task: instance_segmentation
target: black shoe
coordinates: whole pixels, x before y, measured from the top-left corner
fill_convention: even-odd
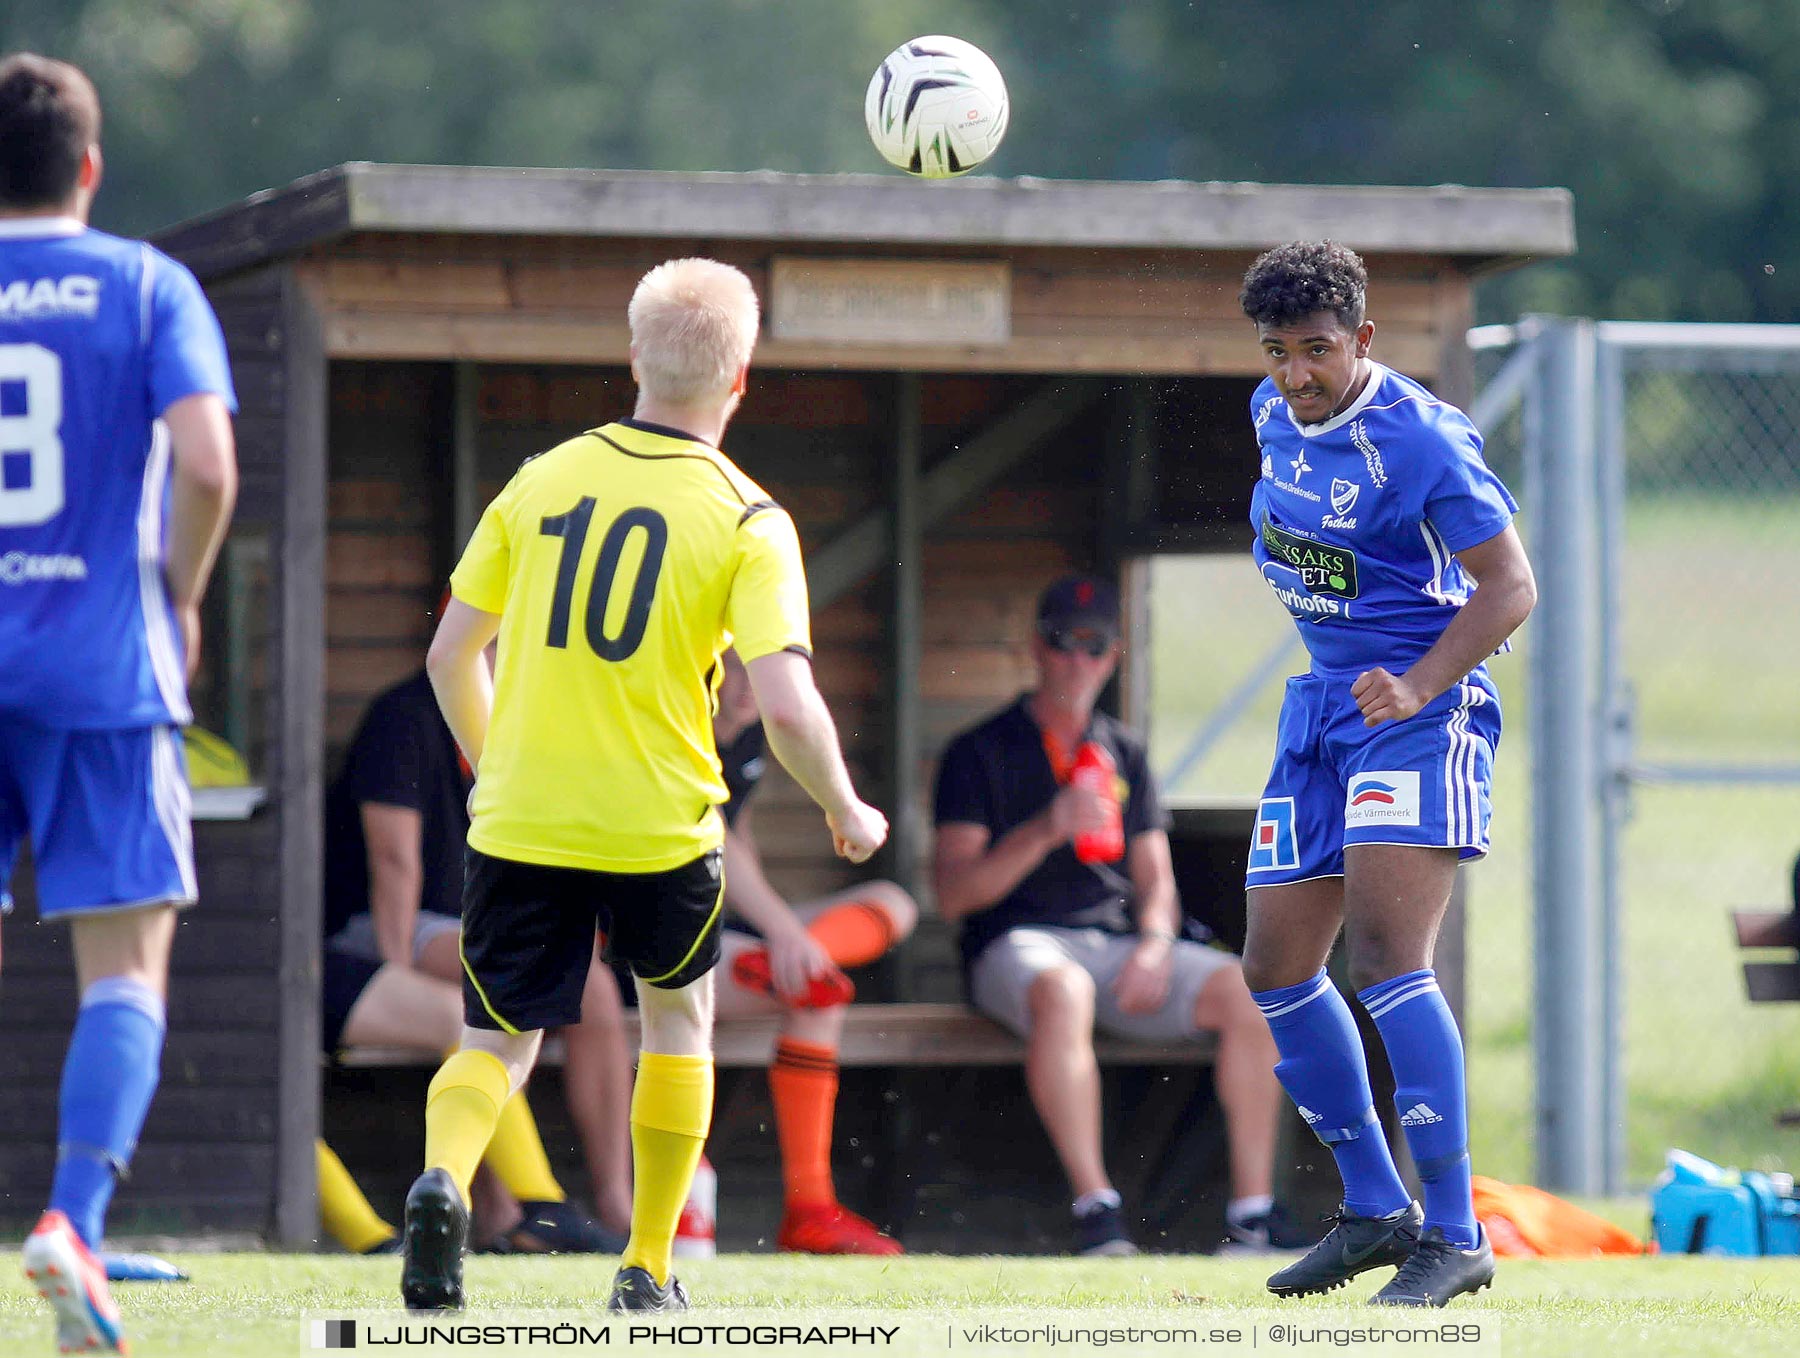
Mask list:
[[[607,1307],[608,1312],[686,1312],[689,1308],[689,1298],[682,1284],[672,1274],[666,1287],[659,1287],[650,1273],[641,1267],[631,1266],[618,1269]]]
[[[1263,1212],[1237,1221],[1226,1219],[1226,1234],[1219,1251],[1221,1255],[1237,1257],[1308,1249],[1315,1243],[1314,1235],[1292,1219],[1279,1203]]]
[[[1439,1226],[1425,1231],[1413,1253],[1395,1276],[1371,1299],[1369,1304],[1441,1308],[1458,1295],[1477,1292],[1490,1286],[1496,1273],[1495,1258],[1485,1232],[1478,1227],[1478,1244],[1473,1248],[1464,1248],[1448,1242]]]
[[[1277,1296],[1301,1296],[1331,1291],[1367,1270],[1406,1263],[1419,1241],[1423,1215],[1418,1203],[1410,1203],[1403,1211],[1385,1219],[1352,1214],[1342,1206],[1327,1219],[1334,1223],[1331,1230],[1305,1256],[1269,1277],[1268,1290]]]
[[[1138,1249],[1125,1232],[1121,1206],[1100,1203],[1075,1216],[1074,1221],[1077,1254],[1086,1257],[1130,1256],[1138,1253]]]
[[[556,1253],[621,1254],[627,1242],[625,1236],[611,1232],[584,1215],[568,1201],[522,1201],[523,1220],[507,1234],[508,1245],[517,1253]]]
[[[469,1211],[448,1172],[430,1168],[415,1181],[406,1199],[403,1235],[401,1292],[405,1307],[410,1311],[461,1310],[464,1306],[462,1259],[469,1227]]]

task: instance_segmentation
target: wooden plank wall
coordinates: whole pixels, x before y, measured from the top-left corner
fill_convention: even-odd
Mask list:
[[[341,357],[603,364],[623,365],[629,350],[624,308],[639,276],[662,259],[706,254],[742,267],[764,297],[774,256],[920,258],[904,246],[843,243],[781,248],[762,242],[420,235],[384,232],[341,239],[300,264],[301,273],[328,303],[327,350]],[[757,358],[765,369],[885,371],[1260,375],[1260,361],[1236,298],[1251,252],[1117,251],[1057,248],[945,249],[928,251],[930,259],[1008,259],[1012,268],[1012,338],[998,345],[861,345],[765,340]],[[1378,356],[1407,372],[1435,373],[1444,359],[1437,331],[1467,307],[1468,278],[1452,261],[1428,256],[1388,256],[1371,259],[1370,307],[1380,329]]]
[[[265,1232],[274,1212],[278,1010],[278,807],[239,823],[197,823],[195,838],[201,904],[180,919],[173,956],[168,1035],[160,1090],[149,1114],[129,1181],[120,1187],[110,1219],[115,1234],[196,1230]],[[20,909],[5,925],[5,974],[0,983],[0,1227],[28,1229],[48,1196],[53,1167],[59,1073],[78,1000],[65,926],[38,921],[27,871],[15,883]],[[242,408],[236,423],[242,486],[232,534],[277,541],[282,511],[283,298],[280,272],[268,270],[235,278],[209,292],[224,327]],[[250,743],[254,777],[271,787],[279,784],[281,693],[265,687],[255,706],[260,734]],[[265,681],[279,660],[279,640],[269,619],[253,611],[258,631],[252,641],[255,670]],[[196,692],[198,718],[216,729],[219,692]],[[225,639],[210,629],[204,643],[216,653]]]
[[[449,567],[449,517],[452,487],[449,430],[450,375],[445,365],[335,362],[330,365],[329,482],[327,492],[326,639],[326,777],[336,775],[343,751],[372,698],[421,668]]]

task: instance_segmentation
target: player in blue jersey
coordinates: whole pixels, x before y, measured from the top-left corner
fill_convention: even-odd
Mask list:
[[[63,1350],[125,1351],[118,1313],[94,1255],[116,1178],[127,1167],[159,1077],[169,954],[177,909],[196,899],[188,797],[179,727],[190,719],[186,686],[198,653],[198,608],[235,499],[236,467],[229,412],[236,407],[220,329],[192,274],[148,245],[95,232],[85,224],[101,173],[99,100],[87,77],[70,65],[23,53],[0,60],[0,887],[9,880],[21,840],[31,837],[40,916],[71,921],[81,1004],[66,1056],[59,1105],[59,1147],[49,1208],[24,1246],[25,1269],[53,1307]]]
[[[1365,316],[1366,271],[1354,252],[1332,243],[1290,243],[1262,255],[1247,272],[1241,296],[1270,373],[1252,397],[1262,474],[1252,498],[1256,564],[1294,619],[1311,655],[1310,672],[1288,680],[1272,768],[1250,847],[1244,973],[1282,1054],[1276,1072],[1306,1121],[1335,1155],[1345,1192],[1333,1229],[1310,1253],[1268,1279],[1278,1296],[1327,1291],[1374,1267],[1400,1265],[1374,1302],[1437,1306],[1492,1282],[1494,1257],[1471,1209],[1462,1041],[1432,971],[1433,948],[1460,862],[1486,854],[1492,757],[1500,735],[1500,706],[1484,666],[1534,606],[1534,577],[1512,523],[1515,501],[1482,461],[1480,437],[1463,413],[1369,356],[1375,327]],[[1323,969],[1341,927],[1357,992],[1380,1034],[1396,1079],[1399,1118],[1424,1187],[1422,1212],[1398,1176],[1375,1114],[1363,1052],[1351,1011]]]

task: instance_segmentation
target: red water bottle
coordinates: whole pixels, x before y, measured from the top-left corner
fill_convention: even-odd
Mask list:
[[[1121,807],[1118,794],[1116,765],[1109,751],[1095,741],[1086,741],[1078,748],[1071,769],[1069,780],[1071,786],[1089,788],[1100,794],[1107,811],[1106,823],[1100,828],[1078,834],[1073,841],[1075,856],[1083,863],[1114,862],[1123,857],[1125,850]]]

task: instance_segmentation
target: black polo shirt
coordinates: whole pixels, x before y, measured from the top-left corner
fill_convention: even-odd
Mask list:
[[[970,823],[986,826],[993,843],[1042,812],[1060,791],[1039,728],[1022,697],[1005,710],[952,740],[937,772],[935,824]],[[988,944],[1010,929],[1039,924],[1098,927],[1116,933],[1134,929],[1129,909],[1132,888],[1125,864],[1083,864],[1067,842],[1051,852],[1001,901],[962,920],[961,945],[965,971]],[[1121,810],[1127,846],[1138,834],[1168,828],[1170,821],[1161,803],[1143,744],[1117,720],[1096,712],[1084,739],[1096,741],[1109,751],[1129,792]]]
[[[422,820],[420,909],[460,916],[464,854],[469,826],[466,802],[469,784],[462,771],[458,751],[424,670],[377,696],[365,715],[326,798],[324,937],[335,935],[352,916],[369,911],[369,867],[360,809],[366,802],[417,810]]]

